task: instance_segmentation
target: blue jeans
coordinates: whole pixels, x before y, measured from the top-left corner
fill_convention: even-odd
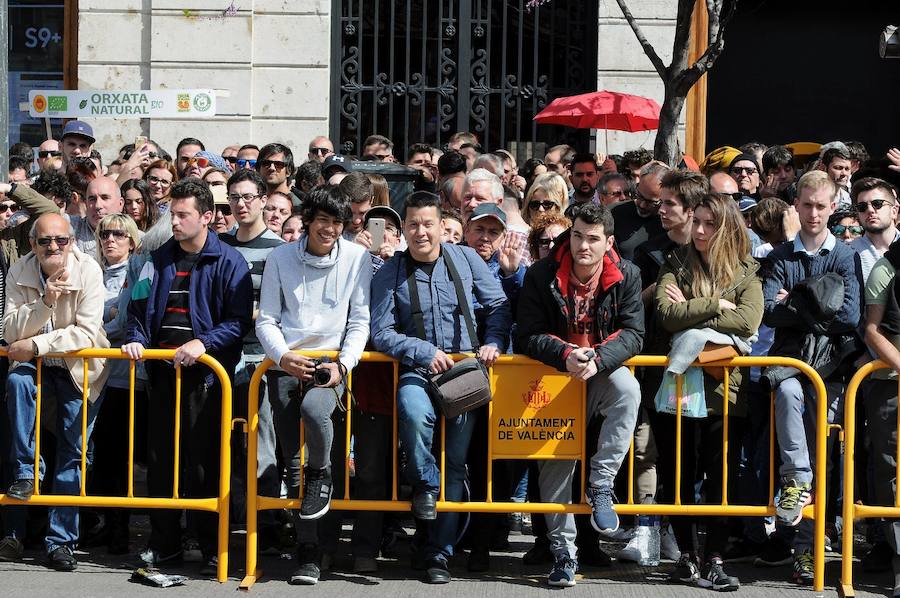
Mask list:
[[[428,492],[438,493],[440,488],[440,472],[432,451],[434,429],[438,419],[428,393],[428,383],[420,374],[407,372],[400,376],[398,383],[398,429],[399,439],[408,459],[407,476],[415,493]],[[447,470],[445,474],[445,500],[458,501],[462,499],[466,473],[466,458],[474,426],[476,410],[446,421],[445,462]],[[441,512],[435,521],[428,522],[428,539],[425,548],[425,558],[447,558],[452,556],[458,527],[459,513]]]
[[[83,400],[81,391],[76,387],[68,370],[62,367],[42,366],[42,399],[55,399],[56,411],[55,434],[57,438],[56,467],[53,478],[52,492],[57,495],[76,495],[80,493],[81,429]],[[7,380],[7,405],[10,427],[11,460],[13,480],[34,479],[34,456],[36,397],[36,367],[34,363],[20,364],[9,373]],[[63,545],[73,546],[78,541],[78,507],[50,507],[48,511],[49,519],[45,545],[48,553]],[[6,520],[7,534],[22,539],[25,532],[25,507],[9,507]],[[102,399],[98,400],[88,406],[87,421],[88,440]],[[41,458],[40,473],[43,479],[45,465]]]

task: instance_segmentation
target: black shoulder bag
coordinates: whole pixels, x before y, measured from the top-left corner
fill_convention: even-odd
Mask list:
[[[456,363],[450,370],[437,374],[426,373],[426,378],[429,382],[431,397],[444,417],[450,419],[487,404],[491,401],[491,389],[488,371],[478,358],[466,358]],[[407,250],[406,257],[407,280],[413,321],[419,338],[426,341],[424,318],[419,297],[412,257]],[[444,253],[444,262],[455,288],[457,299],[473,345],[477,344],[477,337],[470,306],[463,291],[461,280],[455,265],[449,255]]]

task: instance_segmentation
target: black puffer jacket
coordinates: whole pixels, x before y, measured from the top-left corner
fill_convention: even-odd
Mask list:
[[[573,348],[568,342],[569,310],[567,302],[568,284],[572,263],[568,232],[559,239],[554,253],[532,265],[526,273],[519,299],[517,318],[517,332],[514,342],[515,351],[529,356],[561,371],[566,371],[565,360]],[[634,265],[611,253],[605,256],[603,269],[597,291],[596,332],[599,342],[593,346],[599,371],[611,371],[621,366],[623,362],[641,352],[644,332],[644,313],[641,298],[641,280],[639,271]]]

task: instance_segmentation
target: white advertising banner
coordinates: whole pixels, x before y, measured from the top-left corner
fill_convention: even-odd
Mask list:
[[[210,89],[137,90],[133,91],[121,90],[64,90],[38,89],[29,91],[29,116],[40,118],[211,118],[216,115],[216,93]]]

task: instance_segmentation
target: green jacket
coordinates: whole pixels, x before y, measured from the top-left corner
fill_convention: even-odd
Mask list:
[[[759,263],[748,255],[742,260],[734,283],[717,297],[692,297],[691,290],[692,274],[686,263],[687,247],[681,247],[668,253],[660,271],[655,297],[657,307],[658,331],[669,340],[674,333],[691,328],[711,328],[719,332],[740,337],[750,337],[757,333],[762,320],[764,303],[761,280],[757,274]],[[743,384],[747,377],[740,369],[734,369],[729,376],[729,401],[733,406],[728,413],[737,416],[746,416],[747,408]],[[723,383],[705,374],[707,408],[712,413],[721,414],[721,399],[724,394]],[[669,284],[675,284],[680,288],[687,301],[674,303],[666,296],[665,287]],[[719,306],[720,297],[736,304],[737,309],[724,309]]]
[[[18,225],[0,230],[0,244],[3,256],[2,267],[5,274],[8,270],[18,259],[31,251],[31,247],[29,239],[29,232],[35,220],[43,214],[52,213],[58,214],[60,210],[56,204],[28,186],[19,184],[14,187],[10,197],[16,200],[18,206],[28,212],[29,218]]]

